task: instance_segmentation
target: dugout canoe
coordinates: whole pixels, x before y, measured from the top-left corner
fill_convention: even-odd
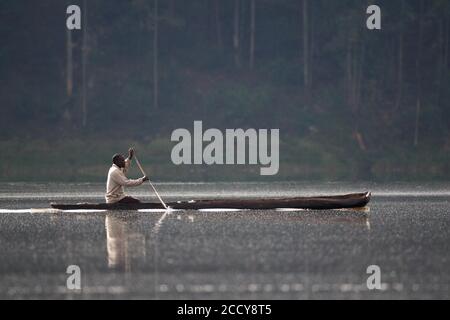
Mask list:
[[[343,195],[327,196],[303,197],[275,198],[249,199],[225,199],[197,200],[170,202],[166,204],[171,208],[176,209],[194,210],[205,209],[241,209],[264,210],[290,208],[319,210],[353,208],[360,208],[364,207],[370,202],[371,194],[369,191],[364,193],[356,193]],[[101,203],[91,203],[63,204],[51,203],[51,207],[55,209],[66,210],[129,210],[152,209],[164,209],[160,203],[152,202],[144,202],[135,204],[125,204],[117,203],[113,204]]]

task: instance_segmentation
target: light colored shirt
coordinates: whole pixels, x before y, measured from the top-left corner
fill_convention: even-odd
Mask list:
[[[125,161],[125,168],[120,168],[116,165],[114,163],[109,170],[108,175],[105,198],[107,203],[115,203],[121,200],[126,196],[124,190],[125,186],[129,187],[141,185],[144,181],[143,182],[143,178],[135,179],[128,179],[125,174],[130,166],[131,161],[127,158]]]

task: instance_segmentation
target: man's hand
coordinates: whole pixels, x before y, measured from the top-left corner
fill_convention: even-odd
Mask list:
[[[149,181],[149,178],[146,176],[143,177],[143,182]]]
[[[133,148],[130,148],[128,151],[129,154],[128,159],[130,159],[130,161],[133,157],[135,152]]]

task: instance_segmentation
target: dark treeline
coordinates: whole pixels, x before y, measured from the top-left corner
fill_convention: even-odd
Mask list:
[[[281,139],[307,139],[320,146],[337,146],[351,153],[356,152],[364,159],[375,159],[396,150],[440,152],[450,149],[450,107],[449,48],[450,0],[380,0],[375,3],[382,9],[382,30],[369,31],[366,27],[366,8],[373,2],[364,0],[152,0],[107,1],[103,0],[68,1],[56,0],[30,1],[1,1],[0,94],[0,131],[3,140],[15,137],[118,137],[122,135],[132,139],[169,135],[177,127],[192,127],[193,120],[203,120],[206,126],[222,128],[281,128]],[[82,30],[66,31],[66,9],[69,4],[78,4],[83,12]],[[367,160],[363,166],[372,166],[373,162]]]

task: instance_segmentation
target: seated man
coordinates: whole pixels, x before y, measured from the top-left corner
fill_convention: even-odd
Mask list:
[[[109,171],[108,175],[107,184],[107,192],[105,198],[107,203],[139,203],[139,200],[129,196],[126,196],[124,192],[124,186],[132,187],[133,186],[139,186],[144,182],[149,180],[148,177],[143,177],[135,180],[131,179],[128,179],[125,175],[130,165],[132,159],[134,155],[134,150],[129,148],[129,155],[126,160],[123,155],[119,154],[115,154],[112,159],[113,164]]]

